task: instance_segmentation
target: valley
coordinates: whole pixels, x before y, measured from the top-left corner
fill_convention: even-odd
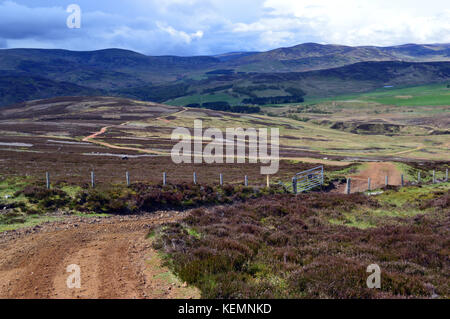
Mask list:
[[[448,298],[449,184],[446,173],[450,167],[450,66],[448,45],[409,45],[393,47],[350,47],[309,44],[269,51],[195,57],[147,56],[132,51],[113,49],[88,52],[28,49],[0,50],[0,291],[0,298],[237,298]],[[185,128],[194,142],[194,120],[202,120],[202,136],[208,128],[279,129],[279,171],[267,176],[261,174],[260,163],[250,163],[250,152],[245,154],[245,163],[228,162],[218,163],[175,163],[170,154],[178,140],[171,137],[176,128]],[[294,194],[293,178],[297,173],[323,165],[323,183],[307,193]],[[379,290],[366,288],[366,266],[375,263],[383,269],[383,285]],[[71,263],[82,267],[82,288],[73,290],[66,288],[67,267]],[[202,151],[212,139],[201,139]]]

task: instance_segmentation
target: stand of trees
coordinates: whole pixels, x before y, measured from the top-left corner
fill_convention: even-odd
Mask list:
[[[275,96],[273,97],[260,97],[244,99],[242,103],[249,104],[263,105],[270,104],[275,104],[296,103],[300,103],[304,102],[304,100],[303,96]]]
[[[258,96],[256,95],[255,91],[274,90],[280,90],[280,88],[281,87],[272,85],[273,86],[263,85],[254,85],[256,86],[237,87],[233,87],[233,91],[242,95],[246,95],[252,98],[257,98]]]
[[[245,113],[249,114],[254,113],[258,113],[261,111],[260,107],[256,106],[248,106],[242,105],[230,106],[228,102],[223,101],[220,101],[216,102],[206,102],[202,104],[196,103],[189,104],[185,105],[186,107],[197,108],[204,108],[219,111],[231,112],[236,113]]]
[[[255,92],[258,91],[268,90],[269,89],[280,90],[280,87],[276,86],[259,85],[259,86],[238,87],[234,87],[233,90],[238,93],[247,95],[249,98],[244,99],[242,103],[247,104],[260,105],[273,104],[296,103],[304,102],[305,92],[299,88],[289,87],[283,90],[291,95],[281,96],[258,97]]]

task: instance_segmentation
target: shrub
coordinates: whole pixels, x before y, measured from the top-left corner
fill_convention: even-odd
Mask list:
[[[24,210],[28,210],[28,213],[44,213],[50,210],[54,210],[58,209],[63,208],[70,203],[70,197],[64,191],[57,189],[46,189],[48,188],[32,185],[27,185],[24,189],[19,191],[15,193],[15,197],[16,196],[24,195],[29,201],[31,203],[36,205],[37,210],[29,207],[25,208],[23,205]]]

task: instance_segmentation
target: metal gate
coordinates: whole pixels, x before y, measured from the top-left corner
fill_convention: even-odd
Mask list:
[[[324,181],[324,173],[323,166],[319,166],[302,172],[297,173],[293,178],[292,182],[293,188],[294,193],[298,193],[305,192],[319,186],[323,185]]]

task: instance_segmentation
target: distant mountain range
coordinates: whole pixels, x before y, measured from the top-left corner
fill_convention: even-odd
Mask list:
[[[237,59],[228,62],[229,65],[233,65],[239,70],[251,69],[259,72],[262,70],[273,72],[297,72],[333,68],[360,62],[375,61],[393,61],[416,62],[450,61],[450,44],[438,44],[424,45],[408,44],[399,46],[385,47],[363,46],[359,47],[355,47],[336,45],[324,45],[313,43],[307,43],[287,48],[281,48],[265,52],[251,54],[242,56]]]
[[[410,44],[388,47],[355,47],[307,43],[288,48],[282,48],[264,52],[235,52],[212,56],[181,57],[173,56],[148,56],[128,50],[110,49],[88,52],[61,50],[31,49],[0,49],[0,106],[33,99],[72,95],[107,95],[132,97],[160,102],[192,96],[185,101],[195,101],[195,97],[214,101],[214,96],[225,95],[224,98],[238,104],[255,97],[275,95],[291,95],[292,88],[303,91],[307,95],[331,94],[370,90],[384,84],[407,85],[442,82],[450,80],[450,44],[434,44],[424,45]],[[252,85],[254,90],[241,89]]]

